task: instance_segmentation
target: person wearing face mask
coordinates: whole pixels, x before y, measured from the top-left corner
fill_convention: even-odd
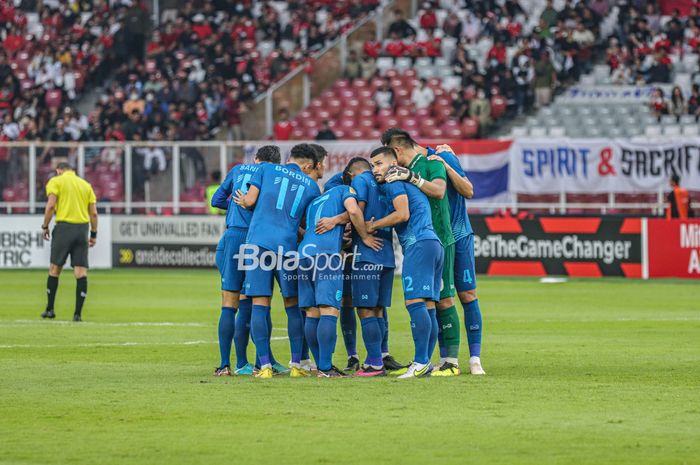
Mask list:
[[[473,118],[477,119],[479,123],[479,129],[481,136],[485,133],[491,123],[491,108],[489,100],[486,97],[485,91],[481,88],[477,91],[476,96],[469,104],[469,115]]]
[[[136,90],[132,90],[127,101],[123,105],[122,109],[125,114],[130,115],[132,114],[134,110],[138,111],[139,113],[143,113],[145,108],[145,101],[140,97]]]

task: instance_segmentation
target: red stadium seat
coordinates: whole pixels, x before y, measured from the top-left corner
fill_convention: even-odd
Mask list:
[[[329,99],[327,103],[327,109],[331,115],[336,116],[339,114],[343,107],[343,105],[342,100],[341,100],[337,98],[332,98],[334,99]]]
[[[350,120],[356,120],[357,118],[358,112],[356,109],[352,108],[346,107],[341,112],[339,116],[343,119]]]
[[[452,108],[448,106],[441,106],[434,109],[434,116],[436,120],[440,123],[442,123],[449,120],[452,115]]]
[[[354,129],[349,132],[349,138],[352,139],[356,140],[363,139],[365,136],[365,132],[361,129]]]
[[[506,99],[500,96],[495,96],[491,98],[491,114],[494,119],[498,119],[505,113],[507,105]]]
[[[450,139],[461,139],[462,137],[462,132],[460,128],[458,127],[449,127],[451,128],[443,129],[444,135],[445,138]]]
[[[373,118],[367,118],[359,117],[357,121],[357,124],[360,129],[372,129],[375,127],[376,123],[375,123]]]
[[[409,117],[413,115],[413,113],[410,107],[398,107],[395,113],[396,116],[400,119],[404,119]]]
[[[303,129],[299,127],[295,127],[292,131],[290,136],[292,140],[301,140],[305,139],[305,137],[306,131]]]
[[[478,121],[472,118],[467,118],[461,123],[462,136],[467,139],[472,138],[477,138],[479,131],[479,125]]]
[[[368,87],[368,84],[366,80],[362,79],[356,79],[352,81],[352,86],[357,89],[363,89]]]
[[[374,94],[373,90],[367,87],[368,88],[362,88],[358,90],[356,95],[360,100],[364,101],[371,100]]]
[[[56,89],[51,89],[46,92],[45,99],[45,104],[50,108],[60,108],[62,101],[62,95],[60,90]]]

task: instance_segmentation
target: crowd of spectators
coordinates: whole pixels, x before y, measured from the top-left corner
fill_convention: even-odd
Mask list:
[[[670,95],[666,96],[663,87],[657,87],[654,91],[649,103],[652,112],[659,120],[664,116],[671,116],[675,117],[678,123],[684,115],[689,115],[694,117],[696,121],[700,120],[700,84],[693,83],[691,89],[690,94],[686,97],[680,86],[675,86],[670,90]]]
[[[523,27],[529,16],[516,0],[508,0],[502,5],[479,2],[472,7],[463,22],[452,12],[442,26],[445,35],[450,35],[459,41],[451,62],[455,74],[461,78],[461,86],[467,92],[454,92],[452,97],[456,110],[454,117],[464,118],[472,114],[468,111],[457,111],[471,106],[468,97],[478,96],[481,90],[486,98],[496,95],[504,96],[508,103],[508,110],[513,114],[520,114],[533,108],[548,105],[557,86],[576,82],[582,74],[590,69],[592,55],[600,37],[599,25],[608,8],[608,0],[597,0],[573,3],[567,0],[560,10],[555,9],[552,1],[548,0],[535,27],[528,31]],[[491,44],[484,58],[470,55],[469,51],[477,43],[485,40]]]
[[[349,81],[364,80],[372,90],[370,106],[376,108],[377,115],[403,116],[404,99],[409,98],[416,117],[433,117],[438,127],[453,128],[470,120],[467,131],[462,132],[463,137],[486,135],[503,112],[500,107],[505,104],[508,115],[515,115],[549,104],[556,87],[575,82],[592,67],[591,59],[600,40],[600,23],[611,7],[608,0],[566,1],[561,9],[555,9],[552,1],[548,0],[536,21],[532,22],[531,13],[516,0],[478,2],[470,0],[423,1],[415,18],[408,20],[402,10],[395,10],[384,41],[367,40],[359,51],[350,51],[344,76]],[[396,79],[395,75],[378,66],[378,61],[391,59],[398,68],[399,60],[410,60],[415,68],[434,65],[439,73],[432,79]],[[446,119],[444,114],[445,97],[452,110]],[[341,125],[342,121],[330,120],[330,129]],[[440,134],[429,126],[425,134]],[[398,71],[399,78],[408,76],[405,71]],[[442,86],[448,79],[455,84]],[[478,124],[478,131],[473,131],[474,124]],[[402,95],[408,86],[408,96]],[[444,74],[444,62],[448,68]]]
[[[142,6],[129,0],[117,1],[95,0],[91,2],[25,1],[20,3],[7,0],[0,0],[0,92],[1,140],[64,140],[59,126],[65,127],[71,139],[83,139],[88,128],[83,118],[70,109],[85,87],[101,79],[114,64],[133,54],[139,48],[133,39],[142,33],[142,20],[146,14]]]
[[[27,22],[25,13],[8,1],[0,0],[4,28],[0,34],[4,48],[0,56],[0,113],[2,117],[2,133],[5,140],[25,140],[30,137],[52,140],[207,140],[224,128],[233,139],[242,139],[241,115],[254,97],[297,66],[303,65],[311,54],[318,52],[378,5],[379,0],[295,0],[279,3],[227,0],[208,2],[187,1],[150,33],[150,20],[144,6],[131,0],[71,2],[43,1],[38,12],[39,22]],[[106,83],[94,110],[85,116],[77,116],[73,103],[86,81],[99,70]],[[65,106],[82,122],[66,135],[58,126],[69,127],[62,110]],[[5,124],[8,111],[12,121]]]
[[[691,7],[688,17],[682,17],[676,8],[670,17],[662,16],[655,2],[647,2],[639,6],[625,3],[620,5],[617,27],[614,36],[610,38],[607,53],[607,62],[611,70],[611,81],[616,84],[637,85],[651,83],[672,83],[674,67],[683,62],[691,64],[690,72],[697,73],[697,56],[700,52],[700,14],[697,7]]]

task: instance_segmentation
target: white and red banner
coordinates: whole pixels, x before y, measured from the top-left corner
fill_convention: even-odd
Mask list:
[[[700,278],[700,220],[685,220],[647,219],[648,261],[648,277],[652,278],[661,277]]]
[[[628,193],[651,192],[669,189],[669,179],[675,172],[681,177],[683,187],[690,190],[700,190],[700,138],[682,138],[661,142],[635,142],[625,139],[592,139],[545,138],[539,139],[521,139],[513,141],[510,152],[509,191],[521,193],[604,193],[611,192]]]

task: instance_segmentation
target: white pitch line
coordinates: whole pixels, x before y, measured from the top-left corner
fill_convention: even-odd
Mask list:
[[[49,344],[45,345],[37,344],[6,344],[0,345],[0,349],[22,349],[27,348],[32,349],[36,348],[40,349],[51,348],[85,348],[110,347],[152,346],[179,345],[193,345],[214,344],[218,344],[218,341],[192,340],[193,341],[173,342],[131,342],[109,343],[94,343],[72,344]],[[271,341],[287,340],[287,337],[272,337]]]
[[[104,322],[83,322],[77,323],[67,320],[54,320],[50,321],[42,320],[13,320],[5,322],[0,320],[0,327],[11,327],[31,325],[54,326],[62,326],[77,327],[86,326],[109,327],[216,327],[216,324],[212,324],[191,322],[118,322],[114,323]],[[287,328],[277,328],[273,328],[273,331],[287,331]]]

